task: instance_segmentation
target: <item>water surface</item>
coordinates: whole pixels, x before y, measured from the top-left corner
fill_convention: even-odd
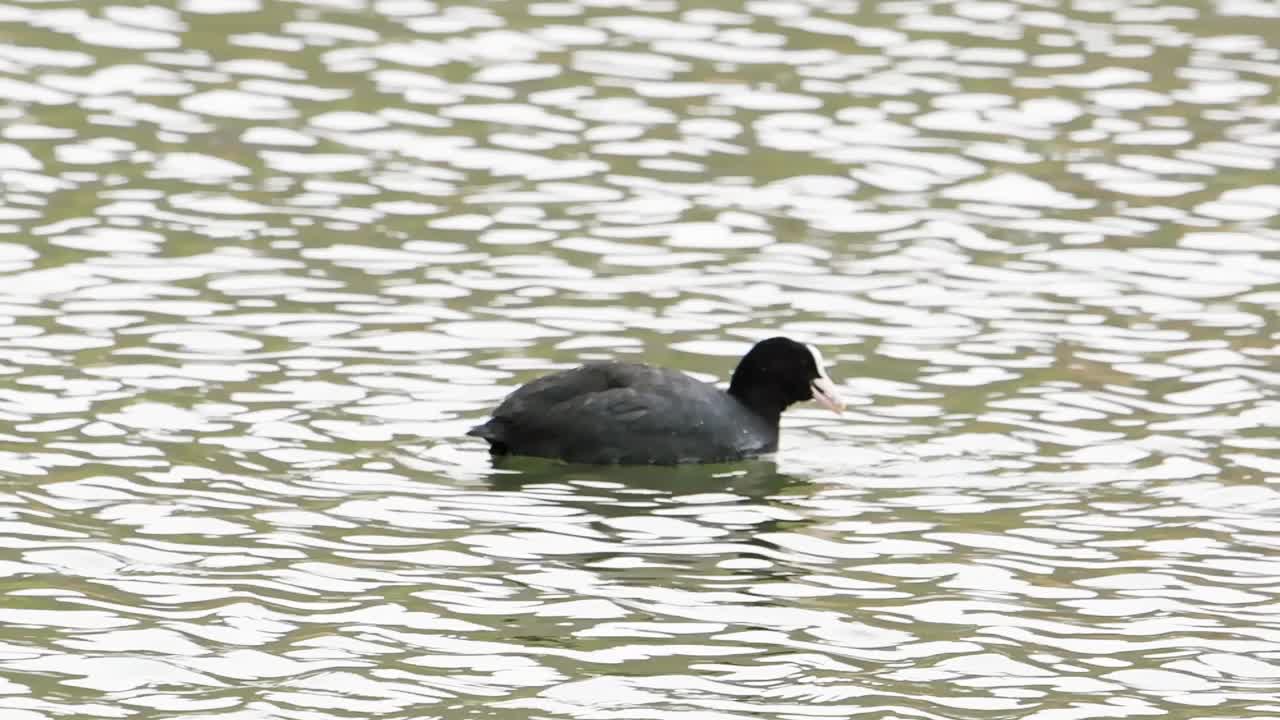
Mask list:
[[[1232,718],[1280,715],[1280,455],[1276,347],[1280,301],[1280,119],[1276,7],[1270,2],[992,2],[504,3],[187,1],[140,5],[56,1],[0,5],[0,627],[0,703],[4,720],[81,717],[138,719],[549,718]],[[722,380],[753,340],[782,333],[820,345],[853,408],[840,419],[811,406],[790,413],[777,456],[728,466],[608,469],[518,459],[495,467],[466,430],[519,382],[586,359],[642,359]]]

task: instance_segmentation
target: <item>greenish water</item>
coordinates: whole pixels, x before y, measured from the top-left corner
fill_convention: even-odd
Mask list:
[[[470,718],[1232,718],[1280,716],[1280,442],[1276,441],[1280,217],[1280,16],[1273,2],[563,2],[521,3],[168,1],[145,5],[50,1],[0,4],[0,720],[71,718],[295,720]],[[842,418],[808,406],[788,414],[780,453],[752,463],[682,468],[591,468],[520,459],[494,467],[479,441],[461,435],[518,383],[589,358],[638,358],[722,380],[752,340],[782,333],[820,346],[852,407]]]

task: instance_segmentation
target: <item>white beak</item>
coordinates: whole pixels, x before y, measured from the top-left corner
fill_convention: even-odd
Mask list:
[[[833,412],[840,414],[844,408],[844,404],[834,383],[827,375],[825,369],[825,363],[820,351],[814,345],[806,345],[813,357],[819,376],[811,382],[812,399]]]
[[[814,378],[811,384],[813,399],[824,407],[839,415],[844,408],[844,404],[834,383],[827,377]]]

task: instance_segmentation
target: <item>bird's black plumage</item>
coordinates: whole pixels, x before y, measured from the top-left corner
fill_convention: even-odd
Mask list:
[[[777,450],[780,413],[793,403],[816,398],[835,410],[840,406],[816,349],[778,336],[758,343],[739,362],[727,392],[677,371],[639,364],[612,362],[593,363],[533,380],[510,394],[494,412],[492,418],[467,433],[488,440],[492,454],[538,456],[592,464],[670,464],[735,460]]]

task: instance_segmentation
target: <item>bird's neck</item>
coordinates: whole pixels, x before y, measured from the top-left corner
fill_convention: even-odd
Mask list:
[[[767,423],[771,427],[776,431],[779,425],[781,414],[788,404],[785,399],[781,397],[775,392],[762,391],[759,386],[754,386],[743,383],[731,383],[728,393]]]

